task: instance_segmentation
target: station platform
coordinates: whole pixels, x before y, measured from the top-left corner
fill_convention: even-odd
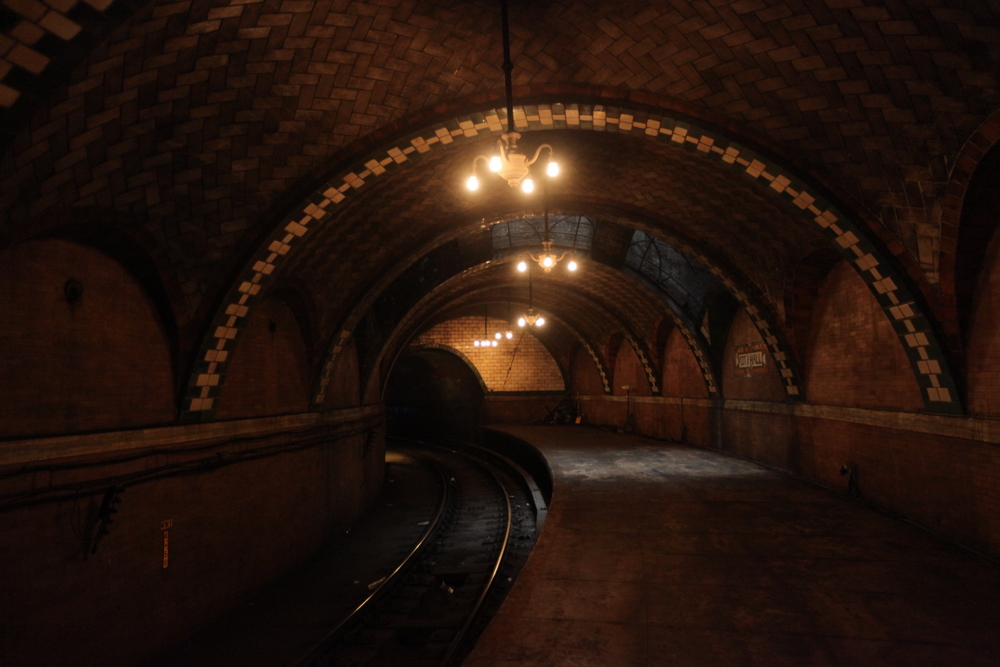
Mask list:
[[[542,534],[509,596],[465,662],[465,667],[516,666],[790,665],[1000,665],[1000,566],[911,525],[877,512],[845,496],[747,462],[710,451],[580,427],[512,426],[498,428],[539,448],[554,471],[554,494]]]
[[[754,464],[703,449],[575,426],[507,426],[496,428],[532,444],[545,455],[554,473],[554,493],[541,535],[513,589],[465,662],[465,667],[654,666],[997,665],[1000,661],[1000,566],[907,523],[874,511],[857,501]],[[389,573],[418,538],[437,501],[434,480],[422,466],[393,453],[384,494],[349,531],[335,537],[314,560],[244,603],[202,632],[143,664],[148,667],[230,665],[293,665],[368,594],[368,585]]]

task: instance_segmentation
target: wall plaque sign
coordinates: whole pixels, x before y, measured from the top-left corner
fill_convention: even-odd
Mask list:
[[[747,377],[763,374],[767,372],[767,347],[762,343],[749,343],[736,346],[734,358],[735,370],[736,376]]]

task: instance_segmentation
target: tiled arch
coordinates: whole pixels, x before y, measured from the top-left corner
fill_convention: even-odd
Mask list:
[[[449,353],[460,359],[472,372],[478,381],[481,391],[485,394],[489,393],[487,386],[479,370],[469,357],[458,349],[452,346],[436,343],[427,343],[413,346],[407,351],[412,352],[418,352],[424,350],[437,350]]]
[[[623,336],[633,350],[643,367],[644,374],[649,382],[650,389],[653,395],[659,395],[658,371],[650,353],[644,342],[627,323],[627,318],[623,316],[605,303],[597,302],[596,304],[612,318],[619,326]],[[567,327],[572,330],[594,360],[598,367],[606,393],[611,394],[613,391],[607,371],[607,363],[602,363],[594,347],[580,334],[572,327]],[[668,304],[664,304],[665,309],[673,316],[675,316]],[[562,324],[567,325],[565,318],[561,318]],[[588,302],[595,303],[593,299],[588,298]]]
[[[638,339],[629,333],[625,332],[625,339],[631,347],[639,360],[653,396],[659,396],[661,393],[658,380],[659,372],[652,359],[647,347]]]
[[[773,194],[794,211],[811,219],[865,280],[893,325],[910,359],[929,411],[959,414],[962,410],[951,367],[930,321],[907,277],[897,270],[891,256],[869,239],[869,233],[792,169],[750,147],[742,145],[716,128],[706,127],[667,110],[634,106],[612,106],[558,99],[547,103],[514,107],[515,125],[519,131],[546,130],[594,131],[640,136],[685,150],[714,161]],[[182,420],[212,419],[214,402],[232,349],[248,314],[275,271],[308,237],[310,229],[323,224],[343,201],[370,181],[425,153],[458,142],[503,132],[506,112],[491,106],[448,119],[376,148],[365,157],[334,174],[287,214],[246,264],[220,306],[199,349],[182,403]],[[790,398],[802,396],[785,352],[756,305],[746,309],[778,362]],[[738,295],[739,286],[727,285]]]
[[[956,157],[950,173],[942,208],[941,221],[940,285],[944,298],[955,304],[956,298],[956,266],[960,224],[966,194],[974,174],[982,159],[1000,139],[1000,111],[996,111],[971,134]],[[950,311],[950,318],[942,317],[942,326],[954,350],[962,351],[962,343],[957,306]]]
[[[372,368],[372,374],[378,373],[382,360],[387,352],[395,348],[400,348],[405,342],[402,338],[413,333],[420,323],[414,320],[415,314],[424,314],[434,308],[434,304],[427,305],[429,301],[435,298],[433,292],[424,297],[395,328],[387,338]],[[601,379],[605,393],[610,395],[612,391],[610,384],[610,376],[606,362],[595,349],[580,330],[566,319],[553,314],[552,317],[584,347],[590,356]],[[480,265],[464,273],[466,277],[471,272],[476,272],[488,269],[488,265]],[[463,292],[463,296],[473,296],[485,290],[479,289]],[[361,379],[367,385],[373,380],[374,376]],[[315,400],[314,405],[321,404],[321,400]],[[331,363],[335,363],[335,357],[331,357]],[[349,334],[344,337],[345,342],[349,338]],[[560,368],[564,373],[566,369]],[[450,279],[455,280],[457,276]]]
[[[701,370],[708,395],[713,398],[719,396],[717,379],[712,368],[704,341],[691,325],[664,303],[664,311],[684,337]],[[654,395],[659,395],[658,371],[650,353],[639,337],[625,327],[619,314],[609,313],[622,324],[623,335],[641,362]],[[313,402],[313,409],[319,409],[323,404],[330,371],[335,365],[338,357],[352,334],[352,328],[345,327],[335,339],[323,363],[323,377],[317,387]],[[564,318],[557,318],[562,326],[570,332],[589,354],[601,379],[604,392],[609,395],[613,393],[607,363],[582,333]],[[388,338],[379,358],[406,332],[405,321],[399,324],[396,329]],[[363,310],[359,309],[348,318],[355,326],[364,316]],[[469,270],[476,271],[486,270],[487,266],[481,265]],[[373,367],[373,373],[379,366],[378,360]],[[418,312],[419,305],[411,312]],[[365,378],[364,382],[370,382],[371,378]],[[650,298],[657,298],[651,294]]]
[[[409,265],[401,262],[395,271],[384,273],[362,300],[355,305],[340,326],[340,330],[325,349],[320,362],[320,371],[313,390],[312,410],[322,409],[333,370],[340,354],[369,309],[378,298]],[[710,363],[706,345],[697,332],[697,327],[683,318],[666,304],[667,315],[681,331],[699,365],[709,396],[718,396],[718,382]],[[707,266],[711,266],[715,275],[720,276],[732,283],[738,280],[719,268],[703,254],[696,251],[687,243],[672,238],[671,242]],[[609,376],[604,363],[583,336],[576,336],[594,361],[606,392],[612,393]],[[652,375],[651,387],[655,395],[660,390],[656,381],[658,375],[652,355],[646,350],[635,349],[638,357],[649,361],[648,366],[644,364],[647,376]],[[435,241],[415,249],[409,254],[409,261],[414,261],[439,247],[450,239],[440,236]],[[522,217],[520,213],[496,217],[492,222],[501,222]],[[604,215],[598,217],[603,221]]]

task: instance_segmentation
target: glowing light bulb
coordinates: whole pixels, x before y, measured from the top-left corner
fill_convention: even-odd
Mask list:
[[[495,340],[491,342],[493,347],[497,347],[498,345],[498,341]]]
[[[522,260],[518,263],[517,268],[518,272],[523,272],[527,271],[527,266],[526,262]]]
[[[489,169],[493,172],[498,172],[501,167],[501,160],[499,156],[492,156],[489,162]]]
[[[542,327],[545,323],[545,318],[540,316],[539,316],[536,321],[535,326]]]
[[[479,182],[477,177],[474,175],[468,179],[466,184],[467,188],[471,191],[476,191],[479,187]]]
[[[524,327],[526,323],[525,319],[522,317],[518,319],[518,326],[520,327]]]
[[[477,347],[481,346],[480,345],[480,341],[479,340],[475,340],[474,342],[474,346]]]
[[[552,256],[548,255],[545,255],[543,259],[543,266],[546,268],[551,268],[554,264]]]
[[[529,193],[533,192],[534,188],[534,184],[531,178],[526,178],[522,183],[522,189],[524,193]]]
[[[557,163],[553,161],[550,161],[547,166],[546,172],[549,177],[554,177],[558,176],[559,172],[559,167]]]
[[[502,338],[502,334],[499,332],[498,331],[495,335],[495,338],[498,340]]]
[[[508,330],[505,334],[505,337],[508,339],[512,339],[513,335],[512,331]]]
[[[573,260],[572,260],[568,263],[567,267],[569,271],[576,271],[578,267],[577,263]]]

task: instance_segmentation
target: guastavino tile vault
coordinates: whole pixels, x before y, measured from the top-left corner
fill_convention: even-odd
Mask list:
[[[501,1],[141,0],[4,0],[0,7],[0,612],[0,664],[133,664],[167,650],[305,562],[371,508],[384,489],[386,437],[416,429],[475,441],[484,426],[554,420],[579,430],[603,427],[746,459],[847,495],[990,558],[1000,557],[1000,270],[995,233],[1000,216],[1000,14],[990,2],[835,0],[640,3],[509,0],[507,30]],[[503,177],[517,160],[529,162],[533,193],[509,186],[485,164],[504,150]]]

